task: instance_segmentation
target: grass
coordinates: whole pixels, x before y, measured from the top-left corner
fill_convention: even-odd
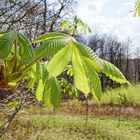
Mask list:
[[[109,104],[118,105],[133,106],[140,105],[140,85],[133,85],[135,86],[123,87],[115,89],[108,89],[102,97],[101,104]]]
[[[39,105],[33,106],[33,105],[23,108],[16,117],[15,119],[4,135],[0,140],[136,140],[140,139],[140,120],[138,119],[140,116],[140,112],[139,108],[140,102],[140,85],[135,86],[127,87],[122,87],[114,90],[112,89],[106,91],[102,98],[102,104],[110,104],[108,105],[99,106],[90,102],[89,107],[89,117],[88,122],[86,125],[85,117],[85,113],[86,107],[84,101],[83,103],[76,100],[70,101],[70,103],[68,104],[64,102],[56,114],[54,118],[53,111],[45,107],[37,106]],[[0,126],[2,125],[11,113],[11,111],[5,112],[1,106],[0,119]],[[117,105],[124,105],[121,108],[121,112],[119,112],[120,107]]]
[[[129,119],[114,117],[90,117],[87,124],[85,124],[85,116],[83,115],[77,115],[67,114],[60,112],[58,112],[56,116],[50,115],[53,113],[48,111],[44,108],[40,108],[40,112],[39,113],[39,108],[33,107],[29,107],[31,108],[25,108],[19,113],[17,117],[9,128],[5,134],[1,139],[2,140],[57,140],[108,140],[138,140],[140,137],[140,122],[138,119],[130,118]],[[0,120],[0,124],[2,124],[4,120],[4,118]],[[45,111],[46,110],[42,115],[41,111]]]

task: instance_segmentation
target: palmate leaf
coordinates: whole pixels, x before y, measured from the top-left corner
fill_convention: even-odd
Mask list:
[[[42,79],[42,66],[40,62],[37,62],[36,65],[35,74],[37,83],[38,82],[39,82],[40,79]]]
[[[121,72],[112,64],[108,62],[97,57],[95,53],[91,49],[86,46],[75,41],[75,39],[68,35],[59,33],[49,33],[38,38],[33,42],[41,42],[41,45],[36,49],[34,55],[33,49],[26,37],[19,33],[18,32],[18,36],[20,49],[18,49],[20,55],[25,62],[26,60],[25,66],[27,62],[28,63],[26,67],[21,68],[17,73],[13,73],[8,76],[8,81],[17,81],[17,79],[27,79],[31,80],[31,88],[32,84],[37,85],[35,96],[39,101],[43,100],[44,103],[48,106],[59,107],[61,97],[59,84],[56,78],[52,78],[52,76],[55,77],[61,74],[65,69],[67,64],[72,61],[72,65],[74,80],[75,87],[81,91],[82,91],[87,97],[88,93],[92,93],[99,101],[101,97],[101,84],[97,73],[104,73],[108,76],[113,80],[119,83],[129,83],[125,78]],[[10,38],[8,32],[0,35],[0,39],[4,40],[8,39],[10,43],[8,45],[10,44],[10,49],[6,45],[4,52],[5,53],[7,47],[8,49],[8,53],[2,55],[2,59],[6,57],[10,52],[15,40],[16,40],[17,35],[13,35],[13,31],[10,36]],[[51,59],[47,66],[43,62],[41,63],[38,61],[42,58],[47,56]],[[26,76],[26,72],[31,70],[31,74],[27,75]],[[5,34],[8,34],[5,38]],[[49,71],[49,77],[47,76]],[[33,82],[32,79],[36,79]],[[25,52],[25,57],[24,55]]]
[[[26,75],[27,83],[29,88],[33,88],[34,85],[35,87],[36,83],[37,85],[40,79],[40,67],[38,66],[41,66],[36,64],[38,63],[35,63],[35,64],[31,66]]]
[[[53,78],[48,79],[46,83],[43,95],[43,100],[44,104],[48,106],[49,107],[53,107],[58,108],[60,104],[61,98],[61,91],[60,89],[58,80],[56,78],[52,77]]]
[[[91,29],[88,27],[87,26],[87,31],[90,33],[92,33]]]
[[[48,80],[48,70],[47,72],[45,61],[44,63],[40,62],[38,62],[32,66],[29,72],[27,77],[28,85],[29,88],[34,88],[32,87],[36,85],[35,97],[38,101],[42,101],[44,90],[45,85],[47,80]]]
[[[103,73],[107,76],[114,81],[119,83],[122,84],[130,84],[123,75],[119,69],[109,62],[105,61],[106,60],[101,59],[95,55],[95,53],[89,48],[84,45],[79,43],[75,43],[76,46],[80,51],[82,55],[90,60],[95,71],[99,73]]]
[[[95,69],[95,68],[97,64],[91,59],[82,55],[81,53],[81,49],[79,50],[77,49],[80,49],[75,47],[77,46],[75,46],[72,57],[73,74],[74,76],[74,83],[77,89],[78,89],[83,92],[87,97],[88,93],[92,93],[94,97],[95,97],[97,101],[100,101],[102,92],[101,87],[101,83],[98,75]]]
[[[119,69],[109,62],[106,61],[102,59],[100,59],[100,62],[103,67],[102,72],[103,73],[107,76],[112,80],[118,83],[123,84],[129,84],[130,86],[130,84],[126,79],[122,73]]]
[[[35,51],[35,56],[36,56],[35,60],[38,60],[44,57],[49,56],[53,56],[55,54],[61,49],[69,44],[69,43],[73,38],[73,40],[75,39],[70,36],[66,34],[58,33],[48,33],[36,39],[34,42],[43,42]]]
[[[135,7],[136,8],[133,15],[135,18],[136,16],[140,17],[140,1],[138,0],[137,1]]]
[[[57,76],[61,74],[71,59],[72,56],[72,64],[74,80],[74,83],[77,89],[78,89],[87,95],[91,92],[97,100],[100,100],[102,91],[101,90],[101,83],[99,78],[98,73],[104,73],[108,76],[113,80],[120,83],[129,83],[118,69],[113,65],[108,62],[109,63],[104,63],[105,61],[101,62],[103,61],[98,57],[96,55],[91,49],[82,44],[77,42],[74,40],[67,37],[66,38],[60,39],[53,39],[46,41],[43,45],[45,44],[44,49],[46,49],[47,53],[41,52],[42,53],[44,53],[44,56],[48,53],[49,55],[51,50],[53,52],[52,54],[53,56],[49,63],[48,62],[47,68],[50,77],[53,76]],[[66,40],[66,44],[65,42],[61,47],[61,44],[62,40]],[[57,46],[55,42],[51,44],[52,40],[57,42]],[[49,48],[50,43],[52,49]]]
[[[137,5],[137,11],[139,18],[140,16],[140,1],[138,1],[136,5]]]
[[[95,71],[100,72],[101,72],[102,66],[100,65],[99,58],[93,51],[93,50],[86,46],[86,45],[76,42],[74,42],[75,47],[77,47],[80,52],[82,56],[89,58],[91,60],[94,67]]]
[[[102,92],[101,83],[98,73],[95,71],[93,63],[89,58],[83,57],[85,70],[86,71],[86,75],[88,78],[89,79],[91,92],[96,99],[98,101],[102,100],[101,99]]]
[[[42,63],[42,78],[44,85],[48,79],[49,75],[49,73],[46,67],[46,63]]]
[[[73,50],[72,61],[73,73],[74,77],[74,81],[75,87],[84,93],[86,94],[84,95],[88,95],[88,94],[90,91],[89,82],[87,77],[86,76],[86,75],[82,59],[82,56],[77,48],[75,47]]]
[[[96,64],[90,59],[91,58],[85,57],[81,54],[80,50],[79,50],[75,47],[73,52],[72,59],[72,64],[74,80],[75,87],[81,91],[82,91],[87,97],[88,93],[92,93],[94,97],[95,97],[97,101],[100,101],[102,92],[101,87],[101,83],[98,75],[96,71],[95,72],[95,68]]]
[[[31,79],[35,79],[37,83],[38,83],[40,79],[42,79],[44,84],[46,81],[44,80],[48,79],[48,72],[46,68],[46,63],[44,62],[38,62],[34,64],[29,71],[29,74],[28,74]]]
[[[38,101],[42,101],[44,89],[45,84],[44,84],[42,79],[40,79],[36,89],[35,96],[35,97]]]
[[[35,96],[38,101],[42,101],[43,91],[44,93],[44,87],[46,82],[48,78],[48,72],[46,68],[46,63],[44,62],[45,63],[39,62],[38,62],[32,66],[28,73],[27,79],[28,83],[28,87],[31,88],[34,86],[32,84],[37,85],[36,88]]]
[[[27,84],[29,89],[33,88],[37,82],[36,69],[36,62],[34,65],[33,64],[29,70],[28,69],[27,76]]]
[[[20,47],[19,50],[19,54],[21,58],[21,63],[23,64],[27,64],[33,62],[34,58],[34,50],[30,42],[23,34],[19,33],[18,34],[19,43]]]
[[[58,52],[59,50],[68,45],[70,41],[69,38],[64,38],[62,39],[53,39],[45,41],[40,47],[36,49],[35,54],[37,59],[38,59],[48,56],[52,56]]]
[[[0,37],[0,59],[3,59],[7,57],[11,51],[11,49],[13,46],[17,36],[17,32],[15,31],[7,31],[9,32],[2,33]]]
[[[4,32],[0,32],[0,37],[4,35],[6,33]]]
[[[81,21],[80,19],[78,22],[78,26],[81,33],[86,33],[84,34],[88,33],[91,33],[92,32],[89,26]]]
[[[58,33],[52,32],[50,33],[48,33],[41,36],[35,39],[33,42],[37,43],[41,42],[52,39],[62,39],[66,37],[66,36],[70,37],[66,34]]]
[[[15,72],[10,74],[7,76],[7,82],[9,83],[21,81],[25,75],[25,73],[19,72]]]
[[[57,76],[62,73],[65,69],[67,65],[70,61],[72,53],[72,49],[73,49],[71,45],[70,47],[70,43],[69,45],[63,48],[55,54],[48,64],[47,67],[48,73],[49,71],[49,76],[53,76],[53,77]]]
[[[34,87],[36,80],[34,79],[29,78],[27,82],[27,86],[30,90],[31,89]]]
[[[70,21],[67,20],[63,21],[60,25],[60,29],[63,30],[70,30],[70,23],[71,25]]]

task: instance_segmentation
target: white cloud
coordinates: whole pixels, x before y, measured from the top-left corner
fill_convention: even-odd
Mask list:
[[[81,18],[86,21],[88,22],[94,18],[98,15],[100,15],[105,4],[106,4],[111,0],[82,0],[78,3],[80,4],[79,10],[78,8],[77,13],[80,17]]]
[[[97,13],[100,14],[101,13],[104,6],[106,4],[110,1],[108,0],[88,0],[87,4],[87,8],[94,11],[97,15]],[[94,8],[95,8],[95,9],[94,10]]]
[[[134,9],[134,1],[128,1],[130,2],[126,2],[121,5],[120,6],[118,10],[117,9],[117,14],[120,16],[132,16],[133,14],[133,12],[132,12]]]
[[[137,46],[140,44],[140,20],[139,18],[135,18],[132,16],[132,12],[129,12],[134,9],[134,4],[135,4],[134,0],[130,2],[129,2],[126,0],[120,0],[111,2],[111,0],[81,0],[80,6],[77,12],[78,16],[88,24],[93,30],[93,32],[98,32],[102,34],[104,33],[107,34],[111,34],[116,36],[121,40],[126,40],[128,37],[132,39],[134,45]],[[112,17],[111,12],[113,12],[113,16]]]

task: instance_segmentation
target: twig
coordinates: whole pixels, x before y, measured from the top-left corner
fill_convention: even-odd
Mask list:
[[[23,102],[22,100],[18,107],[16,107],[14,112],[13,113],[7,121],[0,129],[0,137],[2,137],[2,136],[5,132],[5,131],[9,126],[12,122],[15,117],[20,110],[23,105],[24,105],[25,101],[24,99]]]
[[[15,109],[11,116],[9,118],[5,123],[0,129],[0,137],[2,137],[7,129],[10,125],[14,119],[17,114],[21,109],[25,103],[26,102],[26,98],[28,98],[28,96],[26,96],[20,103],[16,108],[15,106]],[[25,91],[27,92],[23,93],[27,95],[29,92],[30,91]]]
[[[87,126],[88,120],[89,110],[88,97],[86,99],[86,119],[85,126]]]

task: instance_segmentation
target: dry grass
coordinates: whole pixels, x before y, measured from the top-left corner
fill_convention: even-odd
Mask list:
[[[38,105],[32,106],[34,105],[27,106],[22,109],[16,117],[12,124],[8,129],[5,134],[1,139],[4,140],[139,140],[140,136],[140,120],[139,122],[140,114],[140,106],[138,103],[140,99],[132,98],[131,101],[136,102],[133,104],[128,104],[123,105],[123,104],[112,103],[112,100],[117,101],[116,99],[118,91],[126,95],[128,99],[133,96],[139,97],[138,92],[139,86],[138,86],[129,89],[128,92],[132,95],[128,95],[126,92],[127,90],[124,87],[122,90],[118,89],[116,91],[110,90],[107,95],[104,95],[104,105],[99,106],[92,103],[94,102],[89,102],[89,115],[88,124],[85,124],[86,104],[85,102],[80,102],[76,100],[70,101],[69,103],[65,102],[62,102],[61,106],[56,112],[55,118],[53,114],[53,111],[45,107]],[[14,110],[4,107],[6,106],[0,106],[0,126],[4,123],[12,112]],[[116,94],[108,98],[105,98],[112,94]],[[134,91],[131,93],[129,91]],[[131,102],[129,101],[131,100],[126,100],[127,101]]]
[[[91,110],[89,113],[90,116],[87,125],[85,125],[85,121],[84,110],[83,113],[77,111],[76,107],[70,106],[63,105],[57,112],[57,114],[54,118],[53,113],[53,111],[46,108],[45,107],[33,106],[26,107],[19,113],[14,121],[5,134],[1,139],[4,140],[57,140],[111,140],[138,140],[140,136],[140,122],[138,119],[130,118],[122,118],[114,117],[98,114],[98,118]],[[0,114],[1,118],[0,120],[0,124],[2,124],[8,117],[10,113],[10,111],[7,115],[5,112],[1,113]],[[104,110],[96,106],[96,110],[94,110],[95,112],[101,110],[99,109]],[[73,107],[73,112],[68,111],[68,108],[72,108]]]

